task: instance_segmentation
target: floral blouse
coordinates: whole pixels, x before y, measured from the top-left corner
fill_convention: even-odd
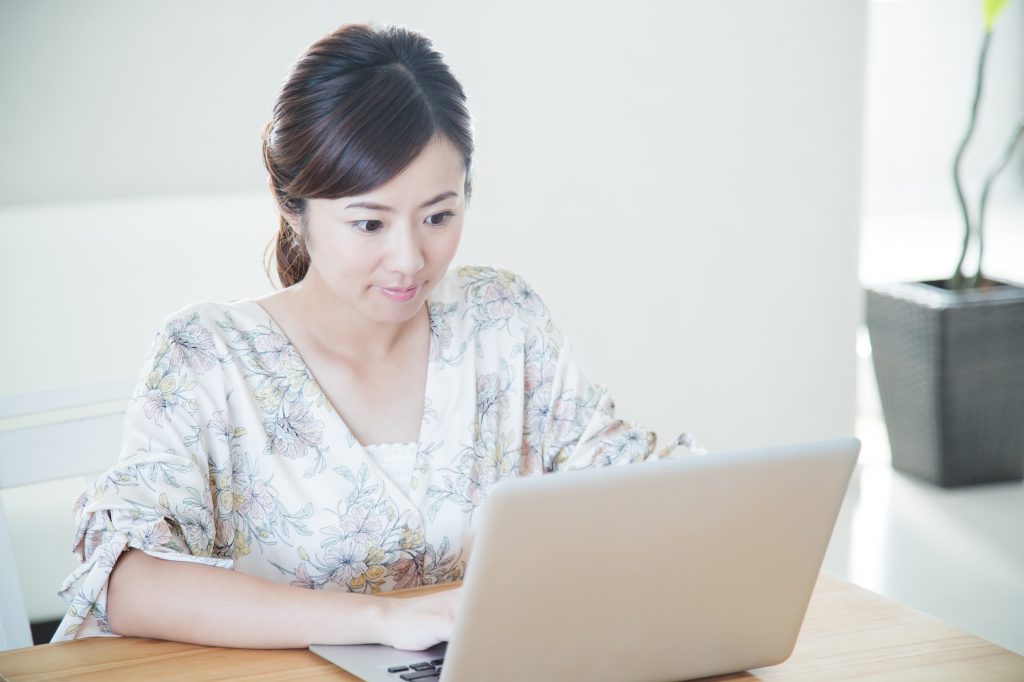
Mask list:
[[[614,404],[604,385],[588,382],[577,363],[569,340],[557,329],[540,297],[519,274],[491,267],[466,266],[451,269],[428,296],[430,343],[423,415],[410,480],[397,486],[357,440],[320,389],[301,357],[257,301],[196,302],[167,317],[158,329],[127,412],[120,460],[89,485],[73,506],[77,529],[73,550],[83,563],[63,582],[59,593],[69,607],[53,641],[112,634],[106,619],[106,583],[117,558],[130,547],[159,558],[209,564],[305,588],[371,593],[462,579],[464,571],[463,537],[491,487],[504,478],[641,461],[669,455],[678,446],[702,452],[686,432],[658,451],[654,432],[614,416]]]

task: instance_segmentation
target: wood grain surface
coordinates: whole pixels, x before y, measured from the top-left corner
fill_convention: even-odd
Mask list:
[[[824,572],[818,580],[793,656],[781,665],[706,679],[713,680],[756,680],[816,682],[832,680],[898,680],[1024,682],[1024,658],[985,640],[960,631],[918,611],[889,600]],[[11,682],[31,682],[55,680],[144,680],[154,682],[165,680],[353,680],[357,679],[306,650],[261,650],[221,648],[137,638],[102,637],[42,645],[0,653],[0,675]],[[399,599],[450,586],[403,590],[389,595]]]

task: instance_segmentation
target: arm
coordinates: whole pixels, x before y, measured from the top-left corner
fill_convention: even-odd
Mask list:
[[[600,383],[589,381],[578,362],[571,342],[563,336],[551,380],[552,389],[549,400],[546,440],[548,447],[543,457],[546,471],[557,471],[649,461],[680,454],[677,447],[682,446],[688,451],[697,453],[704,451],[688,433],[683,432],[663,447],[657,448],[657,435],[641,424],[617,416],[614,402],[606,386]]]
[[[119,462],[89,485],[74,506],[77,532],[73,548],[82,563],[60,587],[69,610],[53,641],[100,634],[145,635],[205,644],[259,647],[302,646],[311,642],[381,642],[412,648],[432,645],[447,635],[457,595],[438,595],[409,600],[400,606],[355,595],[280,585],[235,571],[235,558],[245,553],[247,546],[236,546],[236,524],[246,521],[235,509],[233,446],[246,430],[228,423],[227,390],[219,367],[222,357],[205,322],[197,316],[177,316],[158,332],[126,415],[124,444]],[[114,581],[114,602],[108,603]]]
[[[605,385],[590,381],[580,366],[571,342],[552,320],[548,308],[521,278],[517,278],[521,290],[530,292],[529,299],[533,301],[532,318],[526,330],[525,355],[525,401],[526,412],[524,442],[528,455],[547,472],[640,462],[675,456],[683,452],[700,453],[706,452],[690,434],[684,432],[658,449],[656,434],[640,424],[617,417],[613,401]]]
[[[337,644],[380,643],[412,650],[424,649],[450,637],[460,589],[405,599],[393,599],[350,593],[321,591],[280,584],[214,566],[155,558],[135,549],[121,556],[110,577],[106,610],[110,626],[116,634],[155,638],[217,646],[256,648],[302,648],[314,643]]]

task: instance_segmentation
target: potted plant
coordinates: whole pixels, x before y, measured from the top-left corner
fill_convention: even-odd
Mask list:
[[[1003,149],[985,177],[974,217],[968,207],[961,181],[961,163],[974,129],[982,91],[985,62],[996,18],[1008,0],[984,0],[984,32],[968,126],[953,162],[954,186],[962,214],[964,234],[959,261],[949,279],[903,283],[867,288],[866,317],[882,409],[890,444],[893,468],[943,487],[1024,479],[1024,286],[986,276],[983,272],[985,210],[992,184],[1014,154],[1024,134],[1023,110]],[[971,271],[964,266],[971,244],[976,246],[977,265]]]

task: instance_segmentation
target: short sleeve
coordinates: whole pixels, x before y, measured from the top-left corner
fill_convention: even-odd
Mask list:
[[[234,562],[215,551],[225,530],[216,526],[211,492],[210,445],[207,434],[217,429],[219,402],[223,402],[223,378],[213,336],[201,323],[197,313],[167,319],[156,335],[126,412],[122,450],[119,461],[90,484],[74,504],[73,514],[77,529],[72,549],[82,563],[60,586],[59,593],[69,608],[52,641],[59,641],[92,634],[111,635],[105,610],[108,578],[121,553],[132,547],[159,558],[204,563],[232,569]]]
[[[537,315],[527,334],[525,349],[525,386],[526,418],[524,444],[527,455],[539,456],[544,472],[550,472],[622,464],[659,459],[684,453],[701,454],[705,452],[689,432],[683,432],[659,450],[656,434],[640,424],[616,416],[614,402],[605,384],[590,381],[579,364],[572,343],[552,320],[548,308],[526,282],[518,278],[522,286],[536,302]]]

